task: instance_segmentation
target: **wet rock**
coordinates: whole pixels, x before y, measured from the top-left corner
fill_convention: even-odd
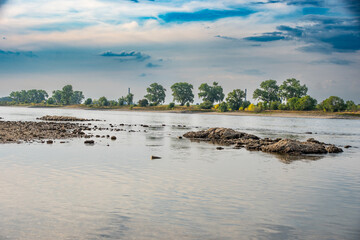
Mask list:
[[[84,144],[88,144],[91,145],[95,143],[95,141],[93,140],[86,140],[85,139]]]
[[[216,147],[216,150],[223,150],[225,148],[221,147]]]
[[[89,119],[79,118],[67,116],[53,116],[48,115],[38,118],[37,119],[37,120],[52,121],[99,121],[101,120],[93,119]]]
[[[161,159],[161,157],[152,155],[151,158],[151,160],[157,159]]]
[[[183,137],[182,136],[178,136],[178,139],[182,139]]]
[[[305,132],[305,134],[314,134],[311,132]]]
[[[349,145],[345,145],[344,148],[347,148],[345,149],[350,148],[352,147]]]
[[[293,155],[306,154],[316,154],[335,153],[339,153],[343,151],[342,149],[331,144],[326,144],[310,137],[306,142],[302,142],[295,140],[278,138],[274,139],[267,138],[261,139],[254,135],[236,131],[228,128],[210,128],[210,129],[194,132],[186,132],[183,136],[192,140],[193,141],[206,141],[217,144],[226,145],[235,145],[234,149],[246,148],[247,150],[254,151],[259,151],[276,153]]]
[[[54,141],[53,140],[49,140],[45,142],[48,144],[53,144]]]
[[[111,140],[116,140],[117,139],[116,136],[111,136]]]

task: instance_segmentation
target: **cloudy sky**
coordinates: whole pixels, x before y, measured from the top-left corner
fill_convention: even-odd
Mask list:
[[[135,95],[135,101],[143,97],[149,84],[157,81],[167,89],[167,102],[172,101],[170,87],[173,83],[185,81],[194,84],[195,94],[200,83],[218,81],[226,93],[236,88],[248,89],[249,95],[265,80],[274,79],[280,83],[288,78],[296,78],[309,87],[309,94],[320,101],[329,96],[334,95],[360,103],[360,5],[357,0],[162,0],[0,0],[0,96],[7,96],[12,90],[31,89],[44,89],[50,92],[67,84],[72,84],[75,90],[82,90],[86,97],[98,98],[104,95],[111,99],[116,99],[126,94],[129,87]]]

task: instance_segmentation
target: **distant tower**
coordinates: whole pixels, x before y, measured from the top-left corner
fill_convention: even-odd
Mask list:
[[[130,88],[128,88],[128,94],[130,94]]]
[[[245,89],[245,102],[247,99],[247,89]]]

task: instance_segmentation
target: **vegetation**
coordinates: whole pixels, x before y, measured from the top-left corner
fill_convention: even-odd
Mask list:
[[[192,91],[193,87],[194,86],[190,84],[185,82],[178,82],[180,83],[176,83],[171,86],[171,90],[173,91],[172,96],[173,94],[174,101],[176,101],[180,103],[180,106],[184,106],[187,103],[193,103],[194,99],[194,95]]]
[[[263,81],[260,85],[260,89],[256,89],[253,94],[253,98],[256,99],[266,102],[269,102],[271,105],[271,102],[276,101],[280,101],[279,92],[279,87],[276,80],[266,80],[268,81]]]
[[[237,110],[241,107],[243,107],[244,100],[246,96],[244,91],[239,89],[236,89],[234,90],[228,94],[228,96],[226,99],[227,102],[230,109],[231,110]]]
[[[223,90],[221,86],[219,86],[217,82],[213,82],[213,86],[210,86],[206,83],[201,84],[199,88],[199,92],[198,94],[199,98],[202,98],[204,102],[206,101],[211,103],[223,101],[225,94],[224,96]]]
[[[181,105],[176,106],[174,101],[167,105],[160,105],[165,102],[166,90],[163,86],[157,83],[152,83],[147,89],[147,93],[144,99],[139,100],[136,106],[134,102],[134,94],[130,93],[121,97],[117,100],[109,100],[104,96],[97,99],[87,98],[84,103],[84,106],[98,108],[114,108],[139,109],[146,107],[155,110],[162,110],[171,109],[187,111],[217,111],[221,112],[232,111],[241,111],[258,112],[272,110],[289,111],[310,111],[317,110],[325,112],[340,112],[344,111],[356,113],[360,109],[359,106],[352,101],[346,101],[336,96],[332,96],[317,104],[317,100],[306,94],[308,90],[307,86],[300,83],[300,81],[294,78],[286,79],[279,87],[276,80],[268,80],[261,82],[260,87],[254,91],[253,98],[259,101],[256,104],[246,101],[246,95],[244,91],[240,89],[235,89],[227,94],[226,101],[223,101],[224,97],[223,88],[215,81],[211,86],[206,83],[202,83],[199,87],[199,91],[198,95],[204,102],[194,105],[189,104],[194,102],[193,85],[185,82],[179,82],[172,85],[171,87],[173,99]],[[45,90],[36,90],[36,89],[16,91],[11,92],[9,96],[0,98],[0,105],[17,104],[46,106],[69,105],[79,105],[83,102],[84,96],[82,91],[74,91],[72,85],[66,85],[60,90],[54,90],[50,98]],[[220,103],[214,106],[216,102]]]
[[[157,83],[152,83],[147,89],[147,95],[145,95],[145,98],[149,100],[152,104],[153,105],[159,105],[159,104],[164,102],[165,100],[166,95],[165,93],[166,89],[161,85]]]

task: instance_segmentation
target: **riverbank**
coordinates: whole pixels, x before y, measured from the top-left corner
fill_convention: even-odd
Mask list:
[[[135,111],[146,112],[169,113],[201,114],[223,115],[238,116],[248,116],[271,117],[296,118],[308,118],[331,119],[360,119],[360,111],[356,112],[334,112],[312,111],[295,111],[273,110],[269,110],[258,112],[243,111],[223,112],[219,112],[213,109],[200,109],[197,105],[189,106],[190,107],[182,106],[176,106],[172,109],[169,109],[168,105],[153,106],[145,107],[118,106],[112,107],[89,107],[85,105],[70,105],[66,106],[48,105],[44,105],[22,104],[20,105],[12,105],[0,106],[1,107],[15,107],[38,108],[49,108],[72,109],[90,110],[115,111]]]

